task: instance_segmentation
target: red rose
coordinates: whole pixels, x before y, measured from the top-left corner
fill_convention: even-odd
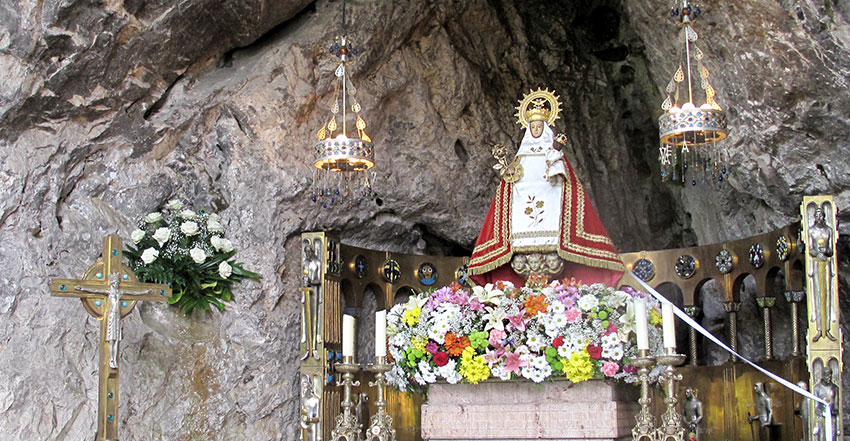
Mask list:
[[[441,351],[436,353],[433,357],[434,363],[439,367],[445,366],[448,362],[449,358],[447,353]]]
[[[561,336],[559,336],[553,340],[552,346],[557,349],[558,348],[562,346],[564,342],[564,338]]]
[[[587,347],[587,351],[592,359],[601,359],[602,347],[597,345],[588,345]]]

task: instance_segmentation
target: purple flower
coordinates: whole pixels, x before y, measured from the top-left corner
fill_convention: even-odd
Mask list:
[[[433,355],[437,353],[439,349],[438,345],[435,341],[430,341],[426,346],[426,350],[431,354]]]
[[[451,301],[453,295],[452,291],[450,287],[443,287],[436,291],[431,294],[428,301],[428,305],[430,309],[434,309],[441,304],[447,302]]]

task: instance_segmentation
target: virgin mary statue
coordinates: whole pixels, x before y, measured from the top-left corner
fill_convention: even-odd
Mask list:
[[[501,171],[502,181],[491,205],[470,260],[469,273],[474,282],[481,285],[499,280],[510,281],[521,287],[529,273],[544,273],[554,278],[574,278],[584,283],[603,283],[614,286],[623,274],[624,268],[617,252],[574,170],[561,151],[560,144],[567,141],[564,135],[555,136],[550,126],[558,117],[560,105],[556,96],[547,90],[538,89],[525,95],[517,109],[517,116],[525,131],[521,145],[513,162],[509,164],[505,161],[505,149],[499,145],[494,148],[494,155],[501,163],[495,167]]]

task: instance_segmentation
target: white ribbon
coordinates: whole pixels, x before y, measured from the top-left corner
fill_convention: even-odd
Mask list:
[[[833,435],[831,405],[827,402],[793,383],[765,369],[744,357],[735,351],[703,327],[684,312],[632,272],[627,270],[627,271],[649,294],[662,303],[670,303],[676,316],[710,340],[722,348],[782,385],[805,397],[825,405],[825,413],[824,417],[826,429],[826,441],[833,441]]]

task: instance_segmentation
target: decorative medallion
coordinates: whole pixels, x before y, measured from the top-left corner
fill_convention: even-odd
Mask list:
[[[780,260],[784,262],[788,260],[790,256],[790,245],[789,241],[787,237],[783,235],[778,238],[776,242],[776,250],[777,256]]]
[[[715,258],[715,265],[717,270],[722,274],[727,274],[731,272],[734,266],[734,256],[729,250],[723,249],[718,252]]]
[[[400,266],[398,262],[392,259],[385,260],[383,267],[382,274],[385,280],[390,283],[394,283],[399,280],[401,275]]]
[[[692,305],[688,305],[683,307],[683,311],[689,316],[693,318],[697,316],[700,312],[700,308],[697,306]]]
[[[764,249],[760,243],[755,243],[750,246],[749,252],[749,259],[752,266],[756,269],[761,268],[764,264],[764,260],[765,258],[764,253]]]
[[[354,260],[354,273],[358,279],[362,279],[366,274],[368,270],[368,264],[366,258],[361,255],[357,255]]]
[[[654,278],[655,274],[655,270],[654,263],[648,259],[643,258],[636,261],[633,266],[633,271],[636,276],[645,282],[647,282]]]
[[[696,271],[696,260],[692,256],[688,255],[682,255],[677,258],[675,265],[675,271],[678,276],[684,279],[688,279],[694,275]]]
[[[421,284],[426,286],[430,286],[437,282],[437,272],[436,267],[432,264],[428,262],[421,264],[417,272],[417,276]]]
[[[455,273],[456,279],[458,283],[465,287],[470,287],[468,272],[468,264],[464,264],[457,269]]]

